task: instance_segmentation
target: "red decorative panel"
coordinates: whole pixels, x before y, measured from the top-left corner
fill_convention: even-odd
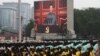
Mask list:
[[[37,25],[42,27],[43,28],[44,28],[44,30],[42,28],[41,30],[43,30],[44,31],[42,31],[40,31],[38,32],[43,32],[44,34],[45,28],[47,26],[49,26],[51,29],[53,25],[54,26],[57,28],[57,26],[59,26],[65,23],[67,18],[67,0],[41,0],[39,1],[35,1],[34,5],[35,7],[34,11],[34,15],[35,21]],[[54,33],[58,31],[53,32],[52,29],[50,33]],[[52,19],[53,20],[50,19],[51,17]],[[47,21],[47,19],[48,19],[48,20]],[[39,28],[40,28],[40,27],[39,26]]]

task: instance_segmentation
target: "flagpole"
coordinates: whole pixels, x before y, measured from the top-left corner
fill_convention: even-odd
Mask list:
[[[20,28],[22,28],[21,24],[22,26],[21,21],[21,0],[18,0],[18,13],[19,25],[19,37],[18,35],[19,39],[19,42],[21,42],[22,34],[22,29]]]

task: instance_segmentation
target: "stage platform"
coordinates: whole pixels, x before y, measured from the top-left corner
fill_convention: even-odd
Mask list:
[[[36,39],[66,39],[66,36],[57,34],[58,33],[36,33]]]

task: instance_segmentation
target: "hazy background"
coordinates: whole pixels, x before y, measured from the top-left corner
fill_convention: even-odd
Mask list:
[[[88,8],[89,7],[100,8],[100,0],[74,0],[74,8],[81,9]],[[19,0],[0,0],[0,4],[2,4],[4,2],[17,2]],[[38,0],[22,0],[20,1],[24,2],[32,4],[30,5],[33,6],[33,2]]]

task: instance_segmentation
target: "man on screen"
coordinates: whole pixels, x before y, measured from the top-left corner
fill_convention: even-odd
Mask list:
[[[56,16],[54,12],[53,14],[53,5],[50,5],[49,10],[50,8],[50,10],[45,20],[45,24],[48,25],[56,25]]]

